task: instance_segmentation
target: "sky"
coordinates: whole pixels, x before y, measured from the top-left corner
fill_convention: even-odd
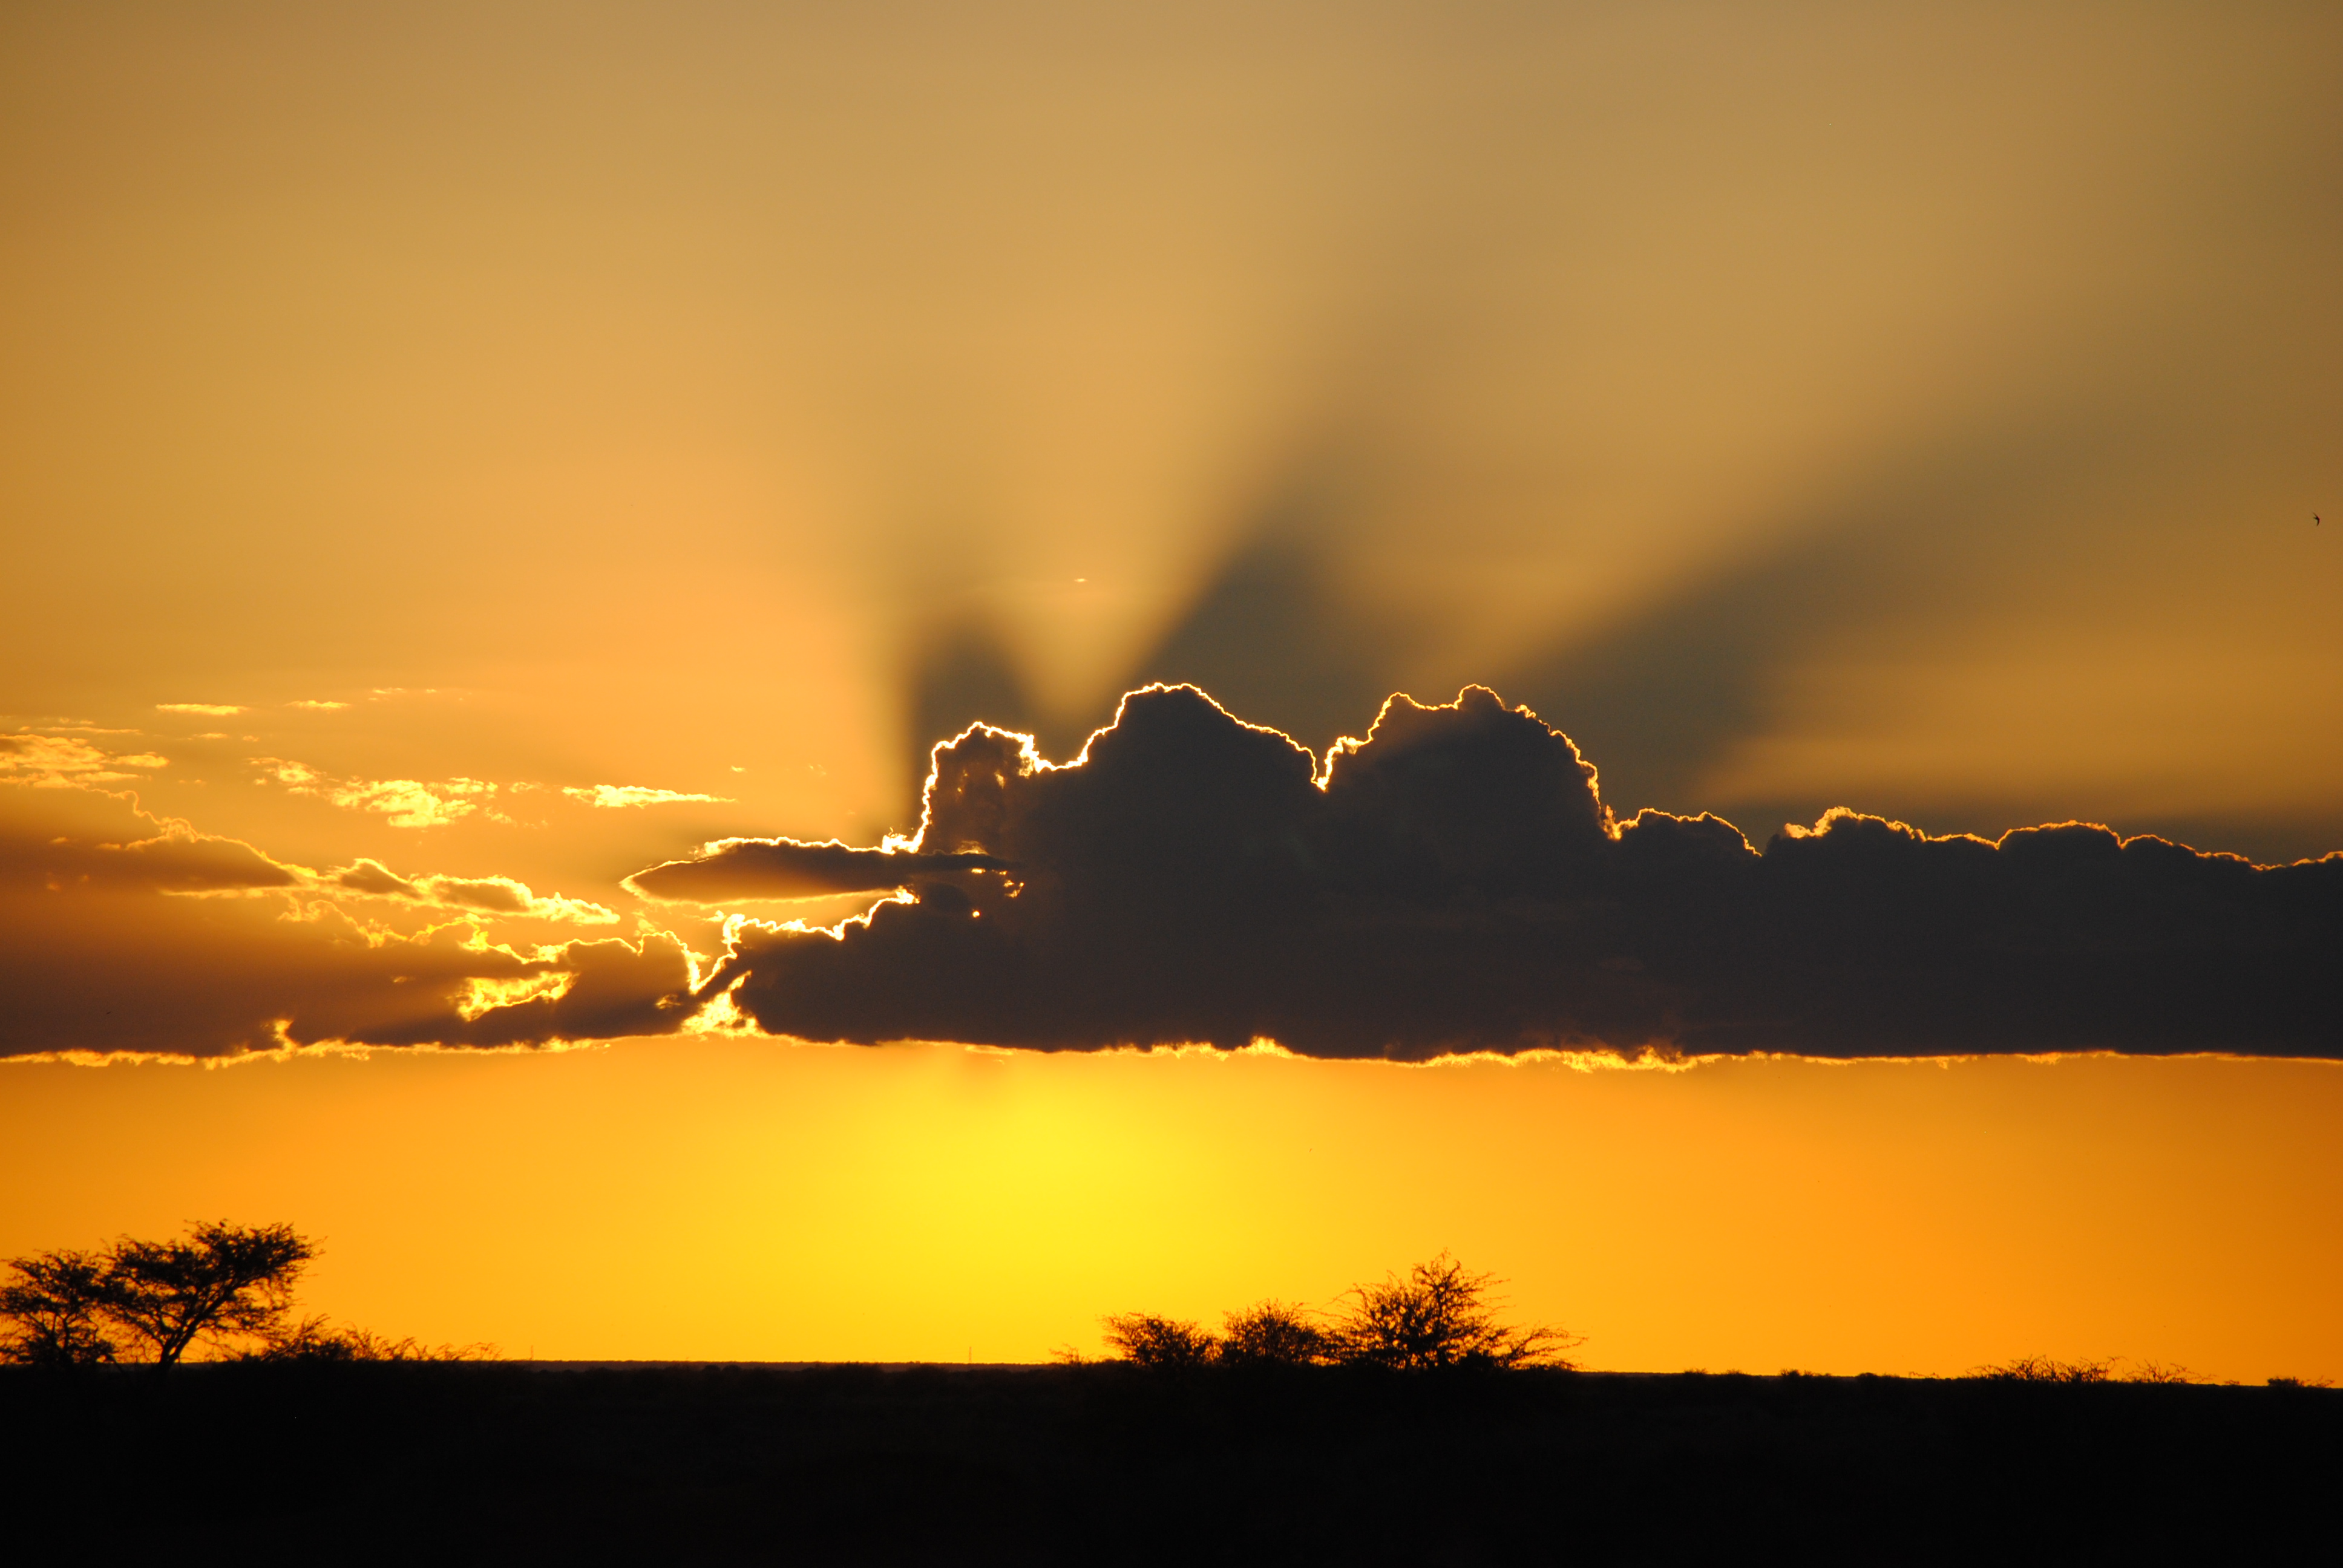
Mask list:
[[[11,6],[0,19],[0,1254],[226,1216],[324,1235],[314,1304],[374,1328],[548,1356],[1037,1360],[1139,1307],[1206,1317],[1266,1295],[1315,1302],[1449,1246],[1609,1367],[1950,1372],[2024,1353],[2148,1357],[2220,1377],[2343,1376],[2343,1075],[2337,961],[2343,843],[2342,19],[2322,6],[877,5]]]

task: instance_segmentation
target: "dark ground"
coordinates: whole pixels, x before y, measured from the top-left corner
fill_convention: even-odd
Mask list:
[[[2121,1385],[2059,1386],[1862,1378],[1534,1373],[1400,1376],[1343,1370],[1163,1374],[1126,1368],[571,1367],[472,1363],[126,1368],[75,1375],[0,1369],[0,1489],[7,1497],[6,1555],[65,1524],[77,1561],[558,1561],[931,1563],[1320,1563],[1368,1565],[1646,1562],[1763,1555],[1799,1561],[2336,1561],[2343,1529],[2343,1390]]]

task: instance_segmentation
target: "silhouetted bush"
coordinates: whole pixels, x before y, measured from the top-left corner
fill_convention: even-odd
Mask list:
[[[1226,1314],[1218,1358],[1223,1364],[1293,1366],[1324,1364],[1336,1359],[1337,1340],[1308,1309],[1267,1299],[1249,1308]]]
[[[1499,1282],[1487,1273],[1473,1273],[1444,1251],[1434,1260],[1414,1266],[1406,1277],[1390,1276],[1381,1284],[1358,1286],[1351,1292],[1354,1303],[1332,1332],[1336,1360],[1410,1372],[1467,1365],[1503,1368],[1539,1366],[1565,1369],[1573,1365],[1564,1353],[1581,1341],[1546,1325],[1509,1326],[1499,1322],[1488,1290]]]
[[[1105,1342],[1125,1360],[1146,1368],[1191,1368],[1210,1364],[1217,1358],[1219,1340],[1192,1321],[1173,1320],[1146,1313],[1113,1314],[1102,1320],[1106,1327]]]
[[[2187,1384],[2196,1381],[2187,1367],[2173,1363],[2111,1358],[2066,1362],[2046,1356],[2022,1356],[2006,1362],[1975,1368],[1967,1376],[1987,1382],[2077,1384],[2120,1382],[2160,1384]]]
[[[1547,1325],[1511,1325],[1499,1322],[1490,1287],[1499,1283],[1492,1275],[1467,1271],[1446,1251],[1379,1284],[1355,1286],[1349,1310],[1330,1322],[1307,1308],[1271,1300],[1224,1316],[1224,1334],[1213,1335],[1192,1322],[1136,1312],[1106,1317],[1106,1342],[1121,1359],[1143,1367],[1351,1364],[1411,1372],[1462,1366],[1572,1369],[1565,1353],[1579,1339]]]
[[[2112,1360],[2062,1362],[2047,1356],[2022,1356],[2006,1362],[1978,1367],[1970,1375],[1983,1381],[2070,1384],[2098,1383],[2112,1381]]]
[[[410,1337],[396,1340],[349,1325],[335,1326],[323,1316],[309,1318],[271,1335],[259,1348],[245,1352],[234,1359],[246,1362],[327,1363],[397,1362],[447,1362],[494,1359],[494,1347],[484,1345],[429,1345]]]

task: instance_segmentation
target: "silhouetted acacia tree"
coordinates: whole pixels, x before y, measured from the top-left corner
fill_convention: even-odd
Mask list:
[[[123,1238],[102,1253],[47,1252],[11,1260],[15,1281],[0,1293],[0,1308],[17,1326],[5,1342],[10,1360],[85,1363],[116,1360],[131,1348],[109,1337],[106,1330],[121,1331],[160,1366],[174,1365],[198,1339],[221,1344],[240,1335],[269,1342],[282,1333],[290,1306],[291,1287],[317,1249],[287,1224],[246,1228],[221,1221],[197,1224],[186,1240],[160,1242]]]
[[[1319,1365],[1334,1360],[1338,1342],[1307,1309],[1270,1299],[1242,1311],[1225,1313],[1218,1359],[1228,1365]]]
[[[197,1224],[187,1240],[163,1243],[123,1240],[112,1250],[109,1261],[107,1316],[149,1342],[160,1365],[173,1365],[196,1340],[240,1334],[266,1338],[280,1329],[289,1311],[291,1287],[317,1249],[287,1224],[243,1228],[221,1221]]]
[[[1218,1339],[1192,1321],[1173,1320],[1146,1313],[1114,1314],[1104,1318],[1106,1342],[1124,1359],[1139,1366],[1156,1368],[1185,1368],[1207,1365],[1215,1361],[1220,1346]]]
[[[1469,1271],[1445,1251],[1433,1261],[1414,1266],[1406,1277],[1390,1276],[1382,1284],[1362,1285],[1353,1290],[1353,1305],[1332,1330],[1337,1360],[1409,1371],[1473,1365],[1504,1368],[1537,1366],[1571,1367],[1564,1352],[1579,1341],[1563,1331],[1542,1325],[1513,1326],[1499,1323],[1488,1290],[1498,1282],[1492,1275]]]
[[[15,1277],[0,1290],[0,1312],[13,1326],[0,1336],[0,1360],[23,1364],[51,1366],[96,1364],[115,1361],[119,1348],[105,1332],[104,1312],[107,1261],[104,1255],[64,1250],[14,1259],[7,1263]]]

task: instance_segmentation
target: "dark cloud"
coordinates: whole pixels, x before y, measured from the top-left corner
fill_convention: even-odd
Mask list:
[[[97,889],[182,893],[235,892],[299,886],[300,875],[241,841],[196,834],[176,823],[137,838],[114,841],[77,839],[63,835],[33,836],[0,829],[0,885],[18,891],[32,887],[45,892]]]
[[[935,854],[897,849],[853,849],[835,841],[810,844],[787,839],[729,839],[709,844],[693,859],[664,863],[628,877],[622,885],[639,895],[655,900],[710,904],[755,900],[797,900],[860,892],[883,892],[931,879],[1002,868],[1003,861],[980,853]]]
[[[528,890],[506,879],[474,879],[436,878],[424,884],[422,890],[434,901],[448,907],[472,909],[490,913],[527,914],[530,907]]]
[[[0,1055],[75,1051],[208,1057],[329,1041],[373,1045],[507,1046],[673,1031],[693,1014],[691,958],[673,938],[580,941],[524,950],[481,941],[468,922],[428,923],[434,908],[577,920],[598,906],[531,898],[526,887],[504,879],[401,878],[369,860],[326,876],[277,862],[252,847],[143,813],[130,797],[85,789],[0,787]],[[363,918],[336,900],[338,893],[419,903],[404,930]]]
[[[1998,840],[1937,837],[1848,811],[1775,837],[1760,853],[1727,821],[1647,811],[1621,822],[1602,804],[1594,771],[1567,738],[1477,687],[1438,709],[1393,698],[1366,742],[1334,750],[1323,767],[1284,734],[1242,724],[1192,687],[1135,691],[1072,766],[1046,765],[1023,737],[979,727],[937,752],[920,852],[990,856],[1005,869],[929,883],[832,935],[749,926],[702,995],[732,986],[737,1005],[769,1030],[803,1038],[865,1041],[920,1038],[1053,1049],[1270,1038],[1305,1054],[1424,1059],[1448,1051],[1581,1046],[1853,1056],[2088,1050],[2343,1056],[2343,856],[2276,869],[2079,823],[2026,829]]]

